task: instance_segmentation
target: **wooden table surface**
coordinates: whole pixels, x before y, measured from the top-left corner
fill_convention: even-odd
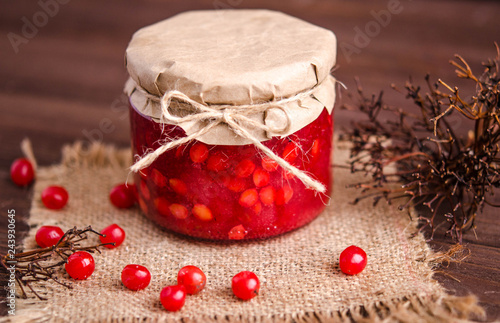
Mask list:
[[[18,188],[10,182],[9,173],[10,163],[21,154],[19,144],[23,138],[30,137],[40,166],[58,162],[61,147],[76,140],[96,140],[124,147],[129,145],[129,128],[122,90],[127,74],[123,62],[124,51],[133,32],[139,28],[186,10],[232,8],[267,8],[283,11],[332,30],[337,34],[339,44],[337,77],[352,91],[354,87],[353,77],[359,76],[368,94],[383,89],[388,103],[403,106],[411,105],[403,96],[389,89],[391,83],[403,85],[411,74],[415,82],[423,84],[423,78],[427,72],[453,84],[465,85],[455,79],[453,69],[448,63],[455,53],[462,54],[479,74],[482,70],[480,62],[495,55],[494,41],[500,42],[500,3],[492,1],[417,1],[406,0],[366,1],[302,0],[278,1],[250,0],[144,1],[97,0],[79,1],[60,0],[18,1],[0,0],[0,194],[1,198],[0,251],[6,251],[7,209],[16,209],[16,238],[19,243],[28,228],[24,221],[29,215],[31,190]],[[500,223],[497,209],[488,209],[476,219],[477,229],[464,235],[464,242],[471,252],[470,256],[460,264],[451,264],[438,279],[450,292],[458,295],[475,294],[487,311],[487,320],[500,319]],[[355,114],[336,109],[336,130],[349,126]],[[431,244],[437,250],[449,247],[452,242],[440,232]],[[369,36],[360,35],[367,27]]]

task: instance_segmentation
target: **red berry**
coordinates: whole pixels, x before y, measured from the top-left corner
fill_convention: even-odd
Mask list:
[[[185,219],[188,217],[189,213],[186,207],[182,206],[184,205],[173,203],[175,204],[171,204],[169,208],[170,211],[174,216],[175,217],[179,219]]]
[[[250,160],[246,159],[242,161],[235,167],[235,172],[236,176],[241,178],[248,177],[252,174],[255,168],[255,164]]]
[[[253,272],[247,271],[243,271],[235,275],[232,279],[232,290],[235,296],[243,300],[247,300],[251,299],[257,295],[259,291],[260,285],[259,279]]]
[[[65,265],[65,268],[68,274],[74,279],[79,280],[83,280],[88,278],[94,271],[95,267],[95,263],[93,258],[91,254],[87,252],[83,251],[77,251],[68,257],[67,262]]]
[[[149,271],[146,267],[139,265],[134,264],[130,264],[125,266],[121,274],[121,279],[123,284],[129,289],[134,291],[139,290],[146,288],[149,284],[151,280],[151,275]]]
[[[60,227],[56,226],[42,226],[37,230],[36,234],[35,239],[37,243],[41,248],[50,247],[56,244],[61,238],[64,234],[63,230]]]
[[[310,153],[313,159],[317,158],[319,154],[320,150],[320,139],[315,139],[313,143],[311,148]]]
[[[194,216],[200,220],[205,221],[209,221],[213,219],[214,218],[212,213],[210,209],[205,205],[201,204],[195,204],[193,207],[192,212]]]
[[[270,172],[272,172],[277,170],[279,165],[278,166],[277,162],[268,157],[263,157],[261,163],[263,168],[266,170]]]
[[[31,163],[28,159],[24,158],[19,158],[14,161],[11,166],[10,172],[11,178],[14,183],[19,186],[25,186],[29,184],[33,181],[34,177],[34,171],[33,167]]]
[[[161,188],[166,187],[167,183],[167,178],[161,173],[156,169],[153,169],[150,175],[152,180],[155,185]]]
[[[125,239],[125,231],[120,227],[116,224],[113,224],[103,229],[100,233],[106,236],[100,236],[101,243],[114,243],[114,245],[110,244],[109,245],[105,245],[105,247],[110,248],[110,249],[115,248],[121,245]]]
[[[178,158],[182,157],[185,149],[186,147],[184,145],[180,145],[176,150],[175,157]]]
[[[367,256],[364,250],[356,246],[352,245],[347,248],[340,254],[340,258],[339,262],[340,268],[345,274],[351,275],[355,275],[361,272],[365,267],[367,263]]]
[[[243,225],[237,225],[230,230],[228,234],[228,238],[232,240],[240,240],[244,238],[246,236],[247,232]]]
[[[250,207],[254,205],[258,200],[259,196],[256,189],[246,189],[240,196],[239,200],[239,204],[244,207]]]
[[[293,189],[288,185],[286,185],[276,191],[275,198],[275,204],[278,205],[283,205],[288,203],[293,196]]]
[[[49,186],[42,191],[41,198],[43,203],[46,207],[50,209],[57,210],[63,208],[67,204],[69,197],[68,193],[64,187],[58,186]]]
[[[160,214],[163,216],[169,216],[170,214],[170,204],[168,200],[164,197],[159,197],[154,200],[154,203],[159,214]]]
[[[133,184],[129,185],[124,183],[115,186],[111,191],[109,196],[111,203],[115,206],[119,208],[129,208],[133,206],[136,202],[136,197],[134,191],[135,186]]]
[[[190,156],[191,160],[195,163],[201,163],[205,161],[208,157],[209,153],[208,149],[206,145],[202,143],[196,143],[191,147],[190,152]]]
[[[259,168],[255,170],[253,174],[253,181],[256,187],[261,187],[266,186],[269,182],[270,178],[270,174],[266,171],[263,169]]]
[[[285,146],[285,147],[282,155],[284,160],[288,162],[288,163],[292,163],[297,158],[299,154],[299,150],[295,143],[291,142]]]
[[[181,268],[178,274],[177,280],[178,284],[184,286],[187,294],[193,295],[198,293],[205,287],[206,283],[206,277],[202,270],[195,266],[186,266]]]
[[[271,205],[274,203],[275,195],[275,190],[272,186],[268,185],[270,186],[263,187],[260,191],[259,193],[260,199],[264,205]]]
[[[160,299],[161,303],[166,310],[171,311],[178,311],[184,306],[186,294],[186,288],[182,285],[175,285],[173,286],[168,286],[162,289],[160,295]]]
[[[170,187],[174,190],[174,192],[180,195],[185,195],[187,192],[187,186],[182,180],[175,178],[173,178],[169,180]]]
[[[220,152],[216,152],[216,153],[210,156],[207,161],[207,169],[213,171],[217,171],[215,172],[221,171],[227,168],[228,166],[228,162],[227,164],[228,157],[224,155],[224,154]]]

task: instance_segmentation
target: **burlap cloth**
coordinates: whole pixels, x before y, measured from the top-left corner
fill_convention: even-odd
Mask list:
[[[16,316],[9,318],[15,321],[116,322],[198,322],[217,321],[270,322],[355,321],[454,322],[467,318],[472,313],[481,313],[474,297],[458,297],[447,295],[442,287],[432,278],[433,267],[441,256],[432,252],[420,234],[415,235],[416,223],[411,221],[407,214],[382,203],[374,208],[370,200],[355,206],[349,204],[359,192],[344,187],[358,179],[347,170],[336,167],[334,173],[335,182],[333,198],[328,209],[309,225],[288,234],[264,241],[225,243],[197,241],[166,232],[142,216],[139,209],[119,210],[112,206],[108,197],[110,189],[127,178],[131,158],[129,150],[117,150],[110,146],[95,145],[86,150],[77,144],[64,149],[62,164],[38,169],[29,224],[31,229],[24,243],[25,250],[37,247],[33,236],[40,225],[59,225],[65,230],[74,226],[83,227],[89,225],[98,230],[116,222],[126,231],[127,237],[123,245],[113,250],[103,250],[102,254],[95,254],[96,270],[90,278],[84,281],[73,281],[73,289],[67,289],[53,283],[45,284],[37,289],[49,300],[41,301],[33,297],[26,300],[17,299]],[[185,307],[179,312],[171,313],[164,310],[159,301],[160,290],[167,285],[175,284],[178,270],[185,265],[196,265],[206,273],[208,281],[205,289],[200,294],[187,297]],[[232,293],[230,287],[231,278],[241,270],[252,270],[261,280],[261,293],[251,301],[239,301]],[[340,272],[338,265],[339,255],[343,249],[352,244],[362,247],[368,255],[368,265],[360,275],[348,276]],[[131,263],[146,265],[153,275],[149,288],[137,292],[128,290],[121,284],[120,273],[124,266]],[[62,211],[50,211],[43,207],[39,196],[44,187],[56,184],[66,187],[70,195],[69,203]],[[347,151],[336,145],[336,164],[340,164],[347,156]],[[63,270],[62,280],[71,281]],[[98,242],[97,237],[92,237],[91,242]]]

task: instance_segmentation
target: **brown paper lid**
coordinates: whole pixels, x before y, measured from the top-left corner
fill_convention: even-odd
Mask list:
[[[150,94],[161,96],[167,91],[178,90],[200,103],[213,104],[247,104],[287,97],[311,88],[325,79],[334,65],[336,57],[336,38],[332,32],[281,12],[245,9],[243,10],[214,10],[185,12],[141,29],[134,34],[126,51],[126,65],[131,78]]]
[[[208,106],[224,104],[234,106],[268,102],[272,103],[311,91],[306,97],[283,105],[290,121],[289,131],[279,134],[257,129],[247,129],[255,139],[264,141],[276,136],[286,136],[304,127],[316,119],[325,108],[331,113],[335,99],[335,79],[329,74],[336,61],[336,37],[330,31],[282,13],[266,10],[213,10],[186,12],[142,29],[135,33],[126,51],[126,62],[130,77],[124,88],[133,105],[139,112],[160,123],[162,112],[158,99],[153,101],[150,97],[159,98],[171,91],[180,91],[194,101]],[[197,139],[208,144],[229,145],[242,145],[251,143],[250,139],[237,136],[226,124],[222,123]],[[278,129],[288,119],[278,109],[272,109],[249,116],[255,121]],[[188,136],[207,126],[206,122],[192,121],[179,124]],[[171,109],[184,106],[182,102],[177,102]]]

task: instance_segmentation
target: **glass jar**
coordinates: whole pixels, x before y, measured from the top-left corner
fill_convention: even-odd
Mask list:
[[[333,126],[332,113],[335,97],[335,80],[329,73],[335,62],[335,36],[329,31],[281,13],[265,10],[223,10],[188,12],[139,30],[132,39],[126,52],[126,62],[130,77],[125,89],[130,98],[131,137],[134,156],[139,160],[132,169],[137,171],[134,177],[140,207],[146,216],[163,227],[175,232],[194,237],[215,240],[236,240],[265,238],[281,234],[303,226],[319,215],[329,201],[331,190],[331,161]],[[205,28],[192,27],[192,21],[196,21]]]

